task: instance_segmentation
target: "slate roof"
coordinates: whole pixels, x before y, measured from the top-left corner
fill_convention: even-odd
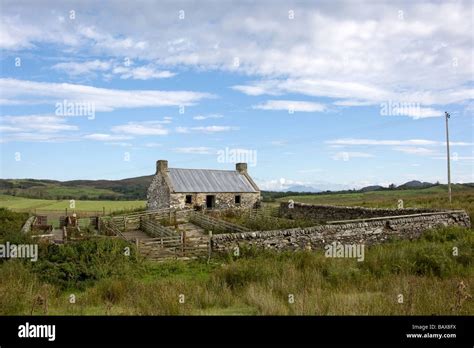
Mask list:
[[[253,193],[258,192],[244,175],[239,173],[238,171],[216,170],[200,169],[187,169],[169,168],[169,176],[174,192],[188,193],[200,192],[207,193],[232,192]]]

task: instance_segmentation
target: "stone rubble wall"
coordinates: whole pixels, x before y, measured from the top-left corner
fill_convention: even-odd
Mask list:
[[[313,205],[301,203],[295,203],[291,205],[287,202],[281,202],[279,209],[279,213],[281,217],[292,219],[312,220],[319,223],[324,223],[329,221],[346,220],[392,216],[407,215],[412,214],[436,212],[440,210],[417,208],[393,209],[367,208],[363,207],[350,207],[321,205]]]
[[[36,220],[36,216],[30,216],[26,221],[23,226],[22,225],[21,232],[22,234],[26,234],[30,232],[33,224],[34,224],[35,220]]]
[[[360,222],[320,225],[307,228],[297,228],[282,230],[221,234],[212,236],[212,250],[219,252],[231,251],[237,246],[250,246],[258,248],[282,251],[307,249],[318,250],[335,241],[345,244],[359,244],[370,245],[384,242],[394,237],[413,240],[420,237],[422,233],[429,229],[441,226],[451,226],[456,225],[470,228],[471,224],[469,217],[465,211],[454,211],[450,212],[441,212],[415,216],[403,217],[387,217],[387,219],[377,219]]]
[[[171,193],[171,197],[170,208],[177,209],[192,208],[197,205],[206,208],[206,195],[215,195],[215,209],[223,209],[239,207],[240,208],[253,208],[260,200],[260,193],[255,193]],[[235,195],[241,195],[241,201],[240,205],[235,206]],[[186,204],[186,195],[192,195],[192,204]]]
[[[153,210],[166,208],[170,208],[170,190],[169,186],[165,177],[162,173],[157,173],[154,177],[148,189],[147,194],[147,206],[148,210]]]

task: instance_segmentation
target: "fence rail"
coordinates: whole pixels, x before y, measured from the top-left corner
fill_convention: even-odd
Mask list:
[[[101,219],[100,222],[101,230],[105,231],[107,235],[114,235],[119,237],[127,241],[129,240],[123,235],[123,234],[113,220],[107,219]]]
[[[168,236],[169,237],[175,236],[178,234],[172,229],[164,226],[155,221],[142,218],[140,220],[140,230],[144,231],[147,234],[153,237],[164,237]]]
[[[210,249],[210,238],[203,242],[202,237],[199,242],[194,241],[189,238],[188,239],[183,231],[180,235],[169,237],[165,237],[146,239],[137,240],[137,249],[141,255],[149,259],[156,260],[160,260],[168,258],[190,258],[207,256]]]

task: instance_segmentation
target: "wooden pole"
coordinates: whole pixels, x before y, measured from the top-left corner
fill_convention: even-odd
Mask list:
[[[450,155],[449,140],[449,136],[448,119],[450,118],[450,114],[446,112],[445,112],[446,132],[447,155],[447,165],[448,185],[448,191],[449,201],[450,205],[452,203],[451,188],[451,182],[450,163]]]
[[[135,239],[136,245],[136,257],[138,261],[139,253],[139,242],[138,238]]]
[[[209,236],[208,253],[208,258],[207,263],[209,264],[211,258],[212,248],[212,230],[210,230],[209,232]]]

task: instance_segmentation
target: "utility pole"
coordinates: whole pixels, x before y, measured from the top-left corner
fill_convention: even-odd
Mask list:
[[[447,112],[445,112],[446,130],[446,134],[447,154],[447,165],[448,185],[448,189],[449,201],[450,205],[452,201],[451,194],[451,183],[450,164],[450,159],[449,140],[448,120],[450,118],[450,114]]]

